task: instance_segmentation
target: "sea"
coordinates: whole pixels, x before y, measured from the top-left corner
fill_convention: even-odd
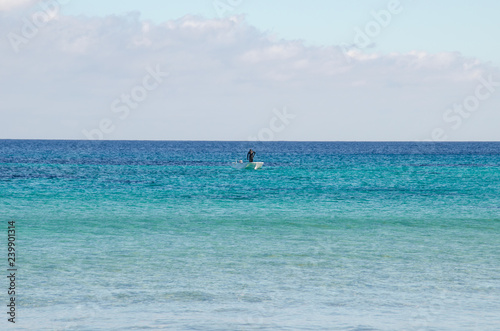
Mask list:
[[[500,142],[277,142],[0,140],[0,207],[2,272],[0,329],[37,330],[355,330],[500,330]],[[8,225],[15,224],[15,324],[8,321],[9,316]],[[232,169],[231,162],[245,160],[248,149],[256,151],[255,161],[265,162],[260,170]]]

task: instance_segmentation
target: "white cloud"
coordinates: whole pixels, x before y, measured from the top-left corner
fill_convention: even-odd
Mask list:
[[[0,11],[7,11],[18,8],[27,6],[35,3],[39,1],[37,0],[0,0]]]
[[[158,25],[140,20],[138,12],[125,16],[94,18],[59,16],[38,29],[38,33],[19,46],[20,50],[17,54],[5,39],[0,47],[3,58],[0,79],[5,96],[0,107],[0,138],[66,138],[83,139],[81,129],[94,127],[103,117],[115,120],[116,130],[106,138],[111,139],[245,139],[267,125],[273,108],[286,106],[297,115],[297,121],[277,138],[303,140],[402,140],[427,138],[432,127],[442,125],[442,112],[453,103],[461,101],[477,84],[478,77],[498,70],[475,59],[464,58],[458,53],[431,54],[423,52],[381,54],[350,51],[347,60],[339,47],[309,47],[298,41],[277,40],[247,24],[242,17],[214,20],[190,16]],[[110,109],[111,102],[141,82],[146,66],[160,64],[170,75],[158,89],[150,92],[147,99],[124,121],[120,121]],[[473,126],[475,118],[481,119],[482,113],[478,112],[469,120],[471,128],[457,133],[459,138],[469,139],[480,133],[482,139],[493,137],[500,139],[497,132],[485,132]],[[22,21],[5,17],[0,24],[1,29],[22,36]],[[485,113],[499,104],[490,99],[481,112]]]

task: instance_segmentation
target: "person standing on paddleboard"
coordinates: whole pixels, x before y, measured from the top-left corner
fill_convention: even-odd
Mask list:
[[[248,162],[253,162],[253,159],[256,153],[251,148],[247,154],[247,159],[250,161]]]

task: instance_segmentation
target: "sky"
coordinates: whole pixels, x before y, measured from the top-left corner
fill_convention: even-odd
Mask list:
[[[379,141],[500,141],[500,49],[497,45],[495,32],[500,31],[500,22],[495,16],[500,10],[500,2],[491,0],[468,1],[392,0],[310,0],[188,0],[184,1],[124,0],[0,0],[0,57],[0,139],[212,140]]]

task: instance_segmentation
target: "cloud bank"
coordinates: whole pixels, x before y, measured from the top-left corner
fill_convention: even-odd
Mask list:
[[[294,121],[274,138],[282,140],[417,140],[428,139],[436,127],[443,128],[447,140],[500,140],[500,135],[497,130],[500,88],[495,91],[465,118],[459,128],[443,117],[448,109],[474,92],[482,77],[500,81],[497,68],[454,52],[433,54],[419,52],[383,54],[343,51],[341,47],[309,47],[300,41],[280,40],[249,25],[243,17],[212,19],[190,16],[158,24],[140,20],[139,13],[101,18],[62,16],[55,7],[51,12],[38,8],[23,15],[0,12],[1,26],[4,36],[0,46],[3,64],[0,70],[3,99],[0,109],[0,138],[44,138],[85,139],[84,130],[90,131],[98,127],[104,118],[113,129],[103,134],[104,139],[178,139],[245,140],[267,126],[274,115],[273,110],[285,107],[296,116]],[[148,76],[152,69],[167,73],[155,89],[146,89],[154,83]],[[0,8],[11,8],[13,1],[2,1]]]

